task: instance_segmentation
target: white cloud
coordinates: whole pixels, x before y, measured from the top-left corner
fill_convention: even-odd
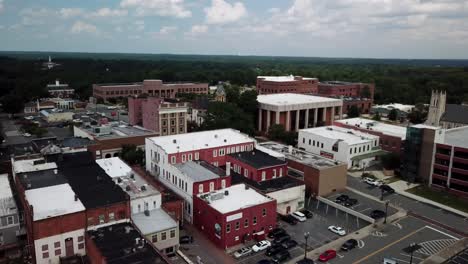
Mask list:
[[[243,17],[247,15],[247,11],[242,2],[236,2],[232,4],[227,3],[223,0],[212,0],[211,6],[204,9],[206,16],[206,22],[209,24],[223,24],[235,22],[239,20]]]
[[[27,8],[20,11],[19,14],[21,18],[21,24],[25,26],[34,26],[41,25],[45,24],[47,19],[54,16],[54,12],[46,8]]]
[[[0,0],[0,12],[4,10],[4,3],[3,5],[4,0]]]
[[[138,31],[143,31],[145,27],[145,24],[143,20],[138,20],[134,22],[135,28]]]
[[[161,35],[167,35],[173,33],[177,30],[177,27],[175,26],[164,26],[160,28],[159,33]]]
[[[61,17],[64,18],[70,18],[82,15],[84,13],[83,9],[79,8],[61,8],[58,12]]]
[[[71,33],[77,34],[82,33],[97,33],[98,31],[97,27],[95,25],[91,24],[81,21],[76,21],[73,25],[71,29]]]
[[[123,30],[121,26],[117,26],[116,28],[115,26],[115,31],[120,33],[120,32],[124,31]]]
[[[107,8],[101,8],[95,11],[90,14],[93,17],[119,17],[126,16],[128,13],[128,11],[123,9],[112,9],[105,7]]]
[[[150,15],[167,16],[182,18],[191,17],[192,14],[190,10],[186,9],[184,2],[184,0],[122,0],[119,5],[123,8],[133,8],[138,16],[152,16]]]
[[[194,36],[206,33],[208,30],[208,26],[206,25],[193,25],[190,31],[185,34],[189,36]]]

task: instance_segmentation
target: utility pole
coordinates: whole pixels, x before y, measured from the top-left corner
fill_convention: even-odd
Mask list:
[[[388,199],[385,203],[385,213],[384,224],[388,223],[387,222],[388,208],[389,203]]]
[[[305,240],[304,255],[304,259],[308,258],[307,257],[307,245],[308,239],[310,235],[310,233],[309,232],[305,232],[304,235]]]

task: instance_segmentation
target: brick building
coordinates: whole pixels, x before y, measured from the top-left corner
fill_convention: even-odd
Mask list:
[[[243,184],[239,184],[223,189],[223,190],[200,194],[194,196],[194,225],[200,230],[214,243],[222,249],[226,249],[253,239],[259,240],[264,238],[267,233],[276,225],[276,201],[263,195]]]
[[[128,111],[129,123],[132,125],[141,125],[145,128],[156,132],[162,135],[171,135],[175,134],[186,133],[187,129],[187,117],[188,103],[182,102],[176,102],[164,101],[164,99],[155,97],[128,97]]]
[[[318,94],[324,96],[336,96],[351,97],[368,98],[373,100],[375,91],[375,85],[370,83],[358,83],[338,81],[323,81],[318,83]]]
[[[67,84],[61,83],[60,84],[59,80],[55,80],[57,81],[53,84],[48,84],[47,87],[46,86],[48,92],[51,97],[60,98],[69,98],[74,96],[74,92],[76,91]]]
[[[175,98],[178,93],[185,93],[208,94],[208,83],[164,83],[160,80],[145,80],[142,82],[114,84],[93,84],[93,97],[102,99],[106,101],[111,98],[115,98],[140,95],[145,94],[152,96],[166,98]]]
[[[257,80],[256,87],[258,94],[266,94],[289,93],[312,94],[316,94],[318,91],[318,82],[319,82],[317,78],[312,78],[297,76],[257,76]]]
[[[300,94],[288,93],[276,94],[260,95],[257,97],[258,107],[258,131],[266,133],[272,124],[280,124],[284,126],[287,131],[297,131],[301,128],[306,128],[332,124],[335,119],[341,119],[342,115],[342,107],[343,103],[341,99],[330,98]]]
[[[235,172],[244,176],[245,177],[258,182],[263,181],[269,180],[287,175],[287,162],[284,160],[278,159],[267,154],[261,151],[255,149],[255,150],[231,154],[227,155],[227,161],[230,162],[229,167]]]

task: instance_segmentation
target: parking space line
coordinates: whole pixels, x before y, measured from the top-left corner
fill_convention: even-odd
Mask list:
[[[364,261],[377,254],[398,243],[410,237],[424,229],[426,228],[424,227],[422,227],[418,229],[397,240],[387,245],[372,253],[357,261],[353,262],[353,264],[356,264],[361,263]]]
[[[432,231],[435,231],[447,236],[456,240],[458,240],[460,239],[456,237],[442,231],[437,229],[430,226],[425,225],[427,226],[424,227],[434,230]]]

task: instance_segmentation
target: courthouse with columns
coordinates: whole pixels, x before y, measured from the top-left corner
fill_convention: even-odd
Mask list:
[[[310,95],[287,93],[279,94],[258,95],[257,99],[258,105],[258,131],[266,133],[271,125],[276,124],[281,124],[285,127],[286,131],[297,131],[304,128],[314,127],[332,124],[334,120],[342,118],[342,107],[343,103],[341,99],[337,99]]]

